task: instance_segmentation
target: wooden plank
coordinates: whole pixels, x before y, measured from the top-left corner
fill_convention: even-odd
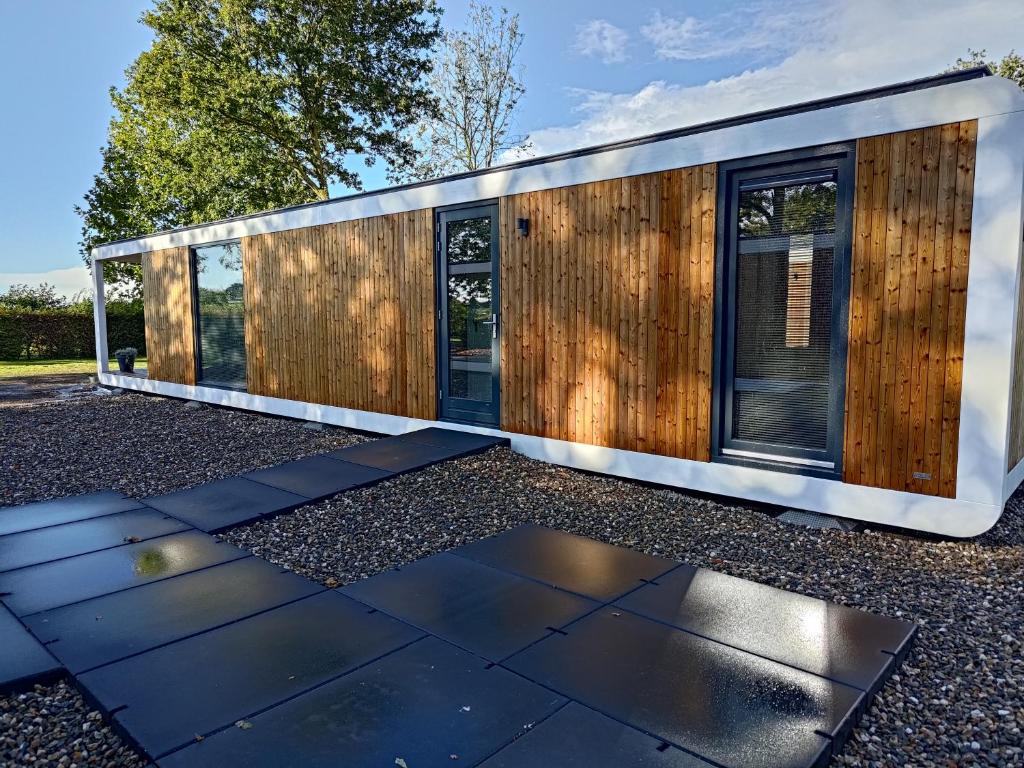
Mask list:
[[[701,215],[702,219],[701,230],[702,234],[700,264],[700,292],[699,355],[697,364],[698,404],[696,431],[696,441],[688,458],[707,462],[710,458],[710,432],[714,321],[713,317],[714,299],[715,232],[717,187],[717,164],[708,164],[703,167]]]
[[[947,322],[947,376],[944,393],[941,459],[940,494],[950,497],[955,497],[960,410],[968,267],[970,245],[977,132],[977,120],[960,123],[958,139],[958,163],[956,183],[949,307]]]
[[[879,394],[879,420],[878,441],[875,447],[876,472],[878,483],[883,487],[888,487],[891,475],[894,411],[896,407],[895,389],[899,310],[899,293],[902,246],[902,236],[907,136],[895,134],[892,141],[890,159],[891,169],[887,211],[885,265],[885,292],[883,298],[881,370],[881,384]]]
[[[865,485],[873,485],[877,476],[877,456],[882,390],[882,367],[884,311],[887,267],[888,209],[892,144],[891,136],[876,138],[875,165],[872,194],[869,290],[870,299],[866,308],[864,392],[865,402],[863,407],[861,481]]]
[[[698,444],[699,400],[699,384],[697,370],[700,358],[700,314],[701,268],[700,260],[702,237],[703,180],[700,168],[692,168],[689,173],[690,191],[690,239],[688,252],[689,266],[686,300],[688,320],[686,340],[687,344],[687,366],[685,380],[686,412],[686,430],[683,451],[687,456],[696,454]]]
[[[919,130],[908,133],[901,247],[899,270],[899,290],[898,313],[894,320],[896,338],[895,361],[896,365],[895,380],[896,387],[893,414],[891,459],[888,466],[890,474],[889,487],[905,488],[907,484],[907,461],[909,433],[912,427],[910,414],[911,384],[911,359],[914,347],[914,325],[915,279],[919,253],[918,236],[922,179],[923,134]]]
[[[849,313],[849,333],[845,414],[844,481],[860,483],[861,475],[863,404],[864,399],[865,331],[870,265],[871,233],[871,197],[874,172],[874,151],[877,141],[868,139],[857,143],[857,169],[854,208],[854,232],[851,261],[851,293]]]
[[[933,269],[935,250],[936,209],[938,200],[939,160],[941,129],[937,127],[923,131],[922,176],[918,223],[917,254],[913,308],[913,326],[909,409],[910,423],[908,466],[906,472],[906,489],[926,493],[930,479],[923,479],[924,475],[931,475],[932,469],[927,460],[926,444],[931,320]]]

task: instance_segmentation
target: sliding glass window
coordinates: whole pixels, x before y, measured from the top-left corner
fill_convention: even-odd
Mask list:
[[[197,347],[197,380],[202,384],[238,389],[246,389],[245,319],[244,314],[243,281],[240,243],[235,241],[193,249],[194,268]]]

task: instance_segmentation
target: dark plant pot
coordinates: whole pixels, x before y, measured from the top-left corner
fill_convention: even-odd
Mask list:
[[[120,355],[116,355],[120,372],[127,373],[132,373],[134,369],[135,356]]]

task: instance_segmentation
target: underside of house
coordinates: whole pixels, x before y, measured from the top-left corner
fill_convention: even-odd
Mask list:
[[[977,535],[992,526],[1024,474],[1024,337],[1020,307],[1024,166],[1024,91],[979,68],[520,163],[103,245],[93,250],[99,379],[109,385],[391,434],[435,424],[510,437],[514,450],[565,466],[957,537]],[[142,262],[149,369],[144,377],[108,371],[102,273],[105,259]]]

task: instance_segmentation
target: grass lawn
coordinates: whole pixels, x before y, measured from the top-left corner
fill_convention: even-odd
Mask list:
[[[0,361],[0,378],[10,378],[62,374],[94,374],[96,370],[96,363],[94,359],[49,359],[45,360],[28,360]],[[136,361],[136,367],[145,367],[146,357],[138,357]],[[117,363],[115,359],[111,359],[110,367],[112,371],[117,369]]]

